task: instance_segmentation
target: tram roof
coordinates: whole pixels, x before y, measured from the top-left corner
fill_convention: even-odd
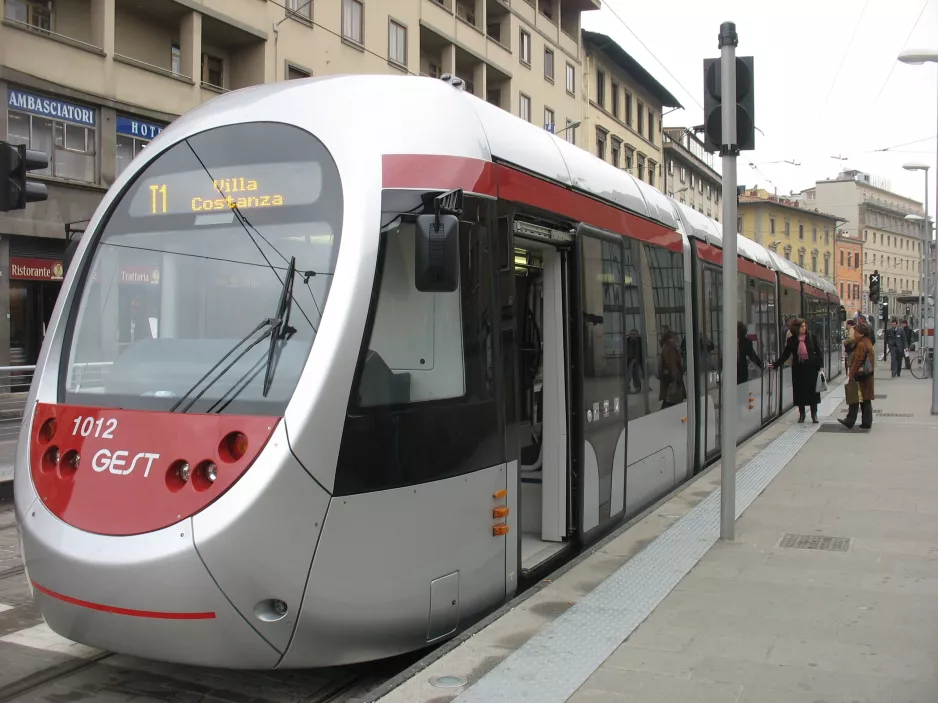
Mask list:
[[[622,170],[534,124],[441,80],[427,77],[357,74],[324,76],[260,85],[229,92],[201,105],[169,125],[146,150],[151,155],[169,142],[191,133],[228,123],[278,119],[280,115],[292,115],[288,121],[322,135],[334,131],[339,138],[354,132],[385,154],[429,154],[501,161],[614,204],[668,228],[722,248],[721,225]],[[834,286],[777,256],[754,241],[738,237],[738,255],[832,293]],[[333,110],[304,108],[343,104],[339,115]],[[414,111],[414,106],[432,106],[433,121],[426,118],[427,110]],[[376,99],[383,106],[380,111],[373,110]],[[129,179],[129,168],[121,175]]]

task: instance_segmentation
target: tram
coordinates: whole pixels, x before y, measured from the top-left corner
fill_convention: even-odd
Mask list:
[[[357,75],[281,82],[227,93],[182,116],[149,144],[108,190],[72,256],[37,366],[16,456],[15,500],[28,581],[48,627],[66,638],[105,650],[189,665],[258,669],[322,667],[377,659],[419,649],[451,637],[514,595],[523,576],[541,573],[571,551],[595,541],[719,458],[722,409],[736,411],[741,442],[792,406],[790,369],[772,370],[790,318],[805,317],[826,349],[829,377],[840,373],[839,302],[832,284],[739,237],[739,317],[764,367],[748,361],[736,389],[721,388],[721,239],[719,225],[625,172],[445,81],[427,78]]]

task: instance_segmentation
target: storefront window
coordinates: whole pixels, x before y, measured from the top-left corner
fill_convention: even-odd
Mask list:
[[[8,91],[8,141],[14,144],[25,144],[28,148],[44,152],[49,155],[49,168],[34,173],[87,182],[95,182],[95,162],[97,129],[95,109],[11,88]]]
[[[118,115],[116,127],[116,174],[119,175],[151,140],[157,136],[163,129],[162,125],[144,121],[128,116]]]

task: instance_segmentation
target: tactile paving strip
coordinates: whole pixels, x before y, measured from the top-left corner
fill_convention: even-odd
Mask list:
[[[527,701],[542,703],[561,703],[567,700],[657,606],[696,564],[719,538],[720,492],[719,487],[691,511],[570,609],[543,629],[457,698],[456,703],[519,703]],[[794,425],[737,472],[737,519],[821,426],[811,423]],[[829,416],[844,399],[843,386],[839,384],[823,399],[818,409],[819,416]]]

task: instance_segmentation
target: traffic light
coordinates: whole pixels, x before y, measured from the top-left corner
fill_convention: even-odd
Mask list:
[[[881,305],[882,313],[882,320],[887,323],[889,319],[889,301],[888,296],[883,296]]]
[[[736,122],[737,132],[736,145],[739,151],[754,150],[754,57],[748,57],[736,57]],[[704,138],[705,149],[711,153],[721,153],[722,142],[721,71],[720,59],[704,59]]]
[[[27,172],[48,168],[48,156],[41,151],[29,150],[23,145],[15,145],[0,141],[0,192],[0,212],[24,209],[29,202],[45,201],[48,196],[45,184],[27,180]]]
[[[874,303],[878,302],[880,291],[880,275],[876,269],[870,276],[869,274],[869,280],[870,300]]]

